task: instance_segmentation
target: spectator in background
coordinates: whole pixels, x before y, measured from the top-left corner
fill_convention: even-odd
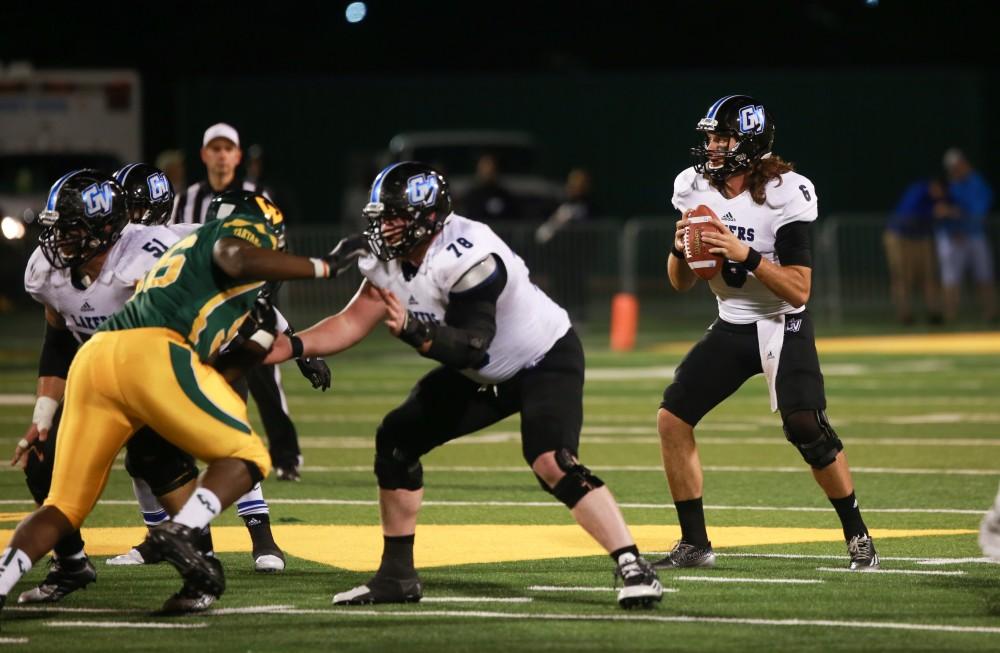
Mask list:
[[[594,210],[591,194],[591,176],[587,170],[575,167],[568,174],[564,189],[565,197],[547,219],[535,232],[535,241],[545,249],[547,261],[556,262],[551,272],[553,285],[552,296],[566,308],[575,327],[581,330],[586,319],[587,275],[579,273],[589,259],[586,249],[588,241],[584,238],[573,239],[571,235],[563,231],[568,225],[581,222],[593,216]],[[569,265],[567,261],[578,260],[580,265]]]
[[[517,219],[521,217],[516,198],[499,180],[500,173],[496,157],[491,154],[484,154],[479,158],[476,168],[476,181],[461,200],[461,212],[469,218],[490,224],[503,220]]]
[[[162,152],[157,156],[155,163],[156,167],[163,171],[175,189],[179,189],[186,188],[186,171],[183,154],[179,149],[170,149]]]
[[[985,219],[992,205],[993,193],[987,182],[972,166],[962,151],[957,148],[950,148],[944,153],[943,164],[947,175],[949,201],[935,206],[935,236],[943,289],[945,319],[955,320],[958,313],[962,281],[967,270],[971,272],[975,282],[983,318],[990,323],[996,320],[996,311],[993,262],[990,244],[986,236]]]
[[[943,178],[936,177],[915,182],[908,187],[887,222],[883,238],[890,275],[890,291],[897,318],[901,324],[908,325],[915,321],[911,301],[915,289],[921,289],[928,320],[931,324],[941,324],[943,320],[941,309],[940,287],[933,242],[934,217],[936,212],[948,203],[947,185]]]

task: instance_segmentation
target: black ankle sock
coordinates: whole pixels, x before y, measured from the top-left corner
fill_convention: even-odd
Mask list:
[[[709,542],[706,530],[702,498],[680,501],[674,501],[681,529],[681,538],[684,542],[700,546],[708,546]]]
[[[211,531],[209,526],[205,526],[202,530],[198,538],[198,547],[204,556],[214,555],[214,546]]]
[[[414,534],[403,536],[384,536],[384,547],[380,566],[377,573],[395,578],[407,578],[415,575],[413,556]]]
[[[58,541],[53,550],[57,558],[67,558],[81,552],[84,548],[84,542],[78,529],[72,533],[65,536]]]
[[[617,564],[618,564],[620,556],[626,553],[632,553],[637,559],[639,556],[639,552],[637,546],[634,544],[618,549],[610,553],[612,560]]]
[[[828,498],[835,509],[842,523],[842,526],[845,537],[848,541],[855,536],[864,535],[868,534],[867,528],[862,518],[854,491],[849,496],[838,499]]]
[[[250,534],[254,551],[274,549],[278,549],[277,545],[274,541],[270,526],[269,514],[261,514],[247,515],[242,517]]]

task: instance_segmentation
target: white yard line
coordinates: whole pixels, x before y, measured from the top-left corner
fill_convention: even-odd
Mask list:
[[[29,638],[25,637],[4,637],[0,636],[0,645],[13,644],[29,644]]]
[[[756,583],[771,584],[820,584],[826,582],[819,579],[801,579],[779,578],[748,578],[707,576],[675,576],[672,575],[663,577],[682,581],[699,582],[732,583],[745,583],[752,584]]]
[[[43,623],[48,627],[86,628],[121,629],[193,629],[204,628],[208,625],[205,622],[195,623],[134,622],[104,621],[54,621]]]
[[[885,574],[908,575],[924,575],[947,576],[956,576],[965,574],[963,570],[944,571],[910,570],[900,569],[875,569],[859,572],[864,574]],[[840,573],[850,573],[855,574],[859,573],[858,571],[840,567],[817,567],[816,571]]]
[[[423,597],[420,603],[518,603],[516,604],[530,603],[534,600],[530,597]]]
[[[526,588],[530,591],[545,592],[612,592],[619,591],[615,588],[606,586],[560,586],[538,585],[533,585]],[[677,593],[679,589],[663,587],[663,593]]]

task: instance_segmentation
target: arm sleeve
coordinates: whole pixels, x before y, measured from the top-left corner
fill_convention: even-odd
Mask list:
[[[68,375],[68,371],[77,349],[77,342],[68,329],[59,329],[46,322],[45,332],[42,350],[39,362],[38,376],[53,376],[65,379]]]
[[[506,268],[498,256],[491,254],[496,265],[492,274],[477,285],[467,290],[453,291],[449,294],[449,302],[445,316],[445,325],[434,325],[431,331],[432,344],[425,356],[459,369],[480,368],[488,361],[487,351],[496,333],[496,303],[506,284],[507,278]]]
[[[794,265],[812,268],[811,248],[811,222],[794,221],[786,224],[777,230],[775,244],[775,252],[781,265]]]

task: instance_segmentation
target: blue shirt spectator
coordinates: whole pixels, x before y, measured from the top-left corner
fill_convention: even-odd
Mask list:
[[[912,239],[921,238],[928,238],[933,234],[934,224],[935,206],[940,203],[948,201],[948,194],[944,181],[937,178],[932,178],[912,183],[904,192],[894,211],[889,217],[886,226],[888,230],[904,237]]]

